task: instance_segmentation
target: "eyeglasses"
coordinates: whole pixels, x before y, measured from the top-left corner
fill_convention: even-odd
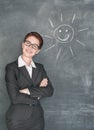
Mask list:
[[[36,50],[40,49],[40,46],[36,45],[38,44],[33,44],[29,41],[25,40],[27,41],[24,42],[26,46],[31,47]]]

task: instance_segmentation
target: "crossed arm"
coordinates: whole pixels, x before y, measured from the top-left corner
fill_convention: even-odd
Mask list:
[[[40,87],[47,87],[48,83],[48,79],[46,78],[44,78],[41,82],[39,86]],[[30,92],[28,88],[23,89],[19,90],[20,93],[22,93],[30,95]]]
[[[20,90],[19,89],[15,74],[15,70],[13,66],[7,65],[6,67],[6,71],[5,75],[6,85],[10,99],[12,104],[16,104],[20,103],[27,104],[31,104],[33,101],[33,97],[39,98],[51,96],[53,93],[53,88],[50,81],[46,75],[45,71],[44,69],[44,73],[45,73],[43,77],[44,77],[39,86],[37,87],[32,87],[32,86],[29,88],[27,88]]]

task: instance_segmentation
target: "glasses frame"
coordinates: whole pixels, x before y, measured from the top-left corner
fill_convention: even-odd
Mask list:
[[[31,47],[35,50],[41,49],[39,48],[41,47],[36,44],[34,44],[27,40],[25,40],[24,43],[26,46]]]

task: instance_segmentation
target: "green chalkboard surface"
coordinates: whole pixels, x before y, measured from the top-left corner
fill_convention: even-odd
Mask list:
[[[5,81],[4,76],[5,78],[5,68],[6,64],[11,62],[17,59],[20,54],[21,47],[21,43],[25,34],[32,31],[36,31],[40,33],[43,37],[44,41],[44,45],[40,53],[34,59],[34,61],[44,64],[46,70],[54,87],[54,93],[53,97],[44,99],[41,102],[43,106],[45,114],[45,130],[94,130],[94,0],[13,0],[0,0],[0,130],[7,130],[6,126],[5,115],[10,103],[6,88]]]

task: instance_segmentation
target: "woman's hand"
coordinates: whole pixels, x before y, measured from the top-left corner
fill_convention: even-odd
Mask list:
[[[20,93],[22,93],[30,95],[30,93],[28,88],[23,89],[19,90]]]
[[[40,86],[41,87],[46,87],[48,84],[48,80],[49,79],[45,78],[41,81]]]

